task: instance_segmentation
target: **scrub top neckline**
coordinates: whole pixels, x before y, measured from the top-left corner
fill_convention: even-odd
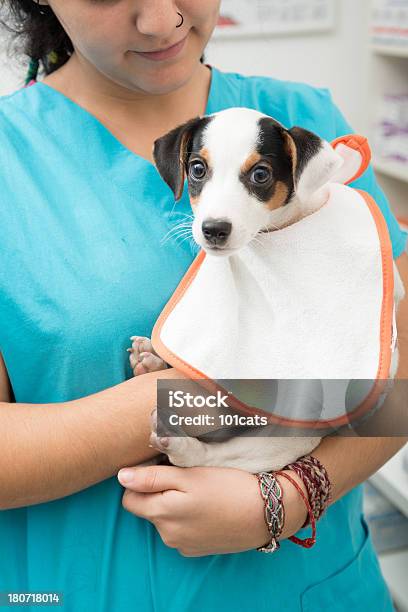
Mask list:
[[[149,160],[131,150],[122,143],[95,115],[79,104],[58,90],[41,81],[37,81],[33,87],[40,87],[41,90],[47,92],[51,95],[64,100],[65,103],[78,112],[98,127],[98,128],[120,153],[127,156],[131,159],[146,164],[152,168],[156,169],[155,165]],[[215,67],[208,64],[204,64],[211,70],[211,77],[209,90],[204,115],[209,115],[215,112],[216,82],[217,84],[218,71]]]

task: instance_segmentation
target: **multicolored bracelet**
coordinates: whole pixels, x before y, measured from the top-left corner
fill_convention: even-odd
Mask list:
[[[299,545],[300,545],[306,548],[311,548],[315,544],[316,540],[316,523],[311,506],[303,491],[296,481],[290,476],[286,473],[282,471],[276,471],[275,474],[279,474],[289,480],[295,487],[298,491],[302,498],[305,504],[308,511],[308,515],[310,519],[312,527],[312,536],[303,540],[294,535],[289,537],[288,539]]]
[[[313,515],[316,521],[320,518],[332,500],[332,486],[326,469],[317,458],[311,455],[305,455],[296,461],[285,466],[283,469],[294,471],[302,480],[308,493],[309,501],[313,511]],[[309,525],[310,521],[308,517],[302,527],[303,528]]]

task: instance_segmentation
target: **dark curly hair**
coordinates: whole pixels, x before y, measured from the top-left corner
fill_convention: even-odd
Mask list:
[[[41,64],[45,74],[49,74],[64,64],[69,58],[73,51],[73,47],[70,39],[52,10],[48,5],[39,5],[32,0],[0,0],[0,6],[3,14],[5,8],[7,12],[0,23],[13,35],[13,40],[19,42],[19,47],[15,46],[18,54],[28,57],[31,61],[28,75],[26,80],[35,79]]]
[[[34,0],[0,0],[0,9],[2,14],[7,11],[4,18],[0,20],[0,24],[6,28],[12,35],[12,42],[22,42],[17,48],[17,55],[29,56],[29,67],[26,79],[26,84],[31,80],[36,80],[41,64],[44,74],[50,74],[67,62],[74,50],[72,42],[49,5],[38,5]],[[204,54],[200,60],[202,64],[205,60]]]

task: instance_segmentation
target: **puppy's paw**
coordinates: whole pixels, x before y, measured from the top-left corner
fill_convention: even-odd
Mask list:
[[[146,337],[133,336],[129,339],[133,340],[131,348],[128,348],[130,364],[135,376],[155,371],[166,369],[167,365],[165,361],[159,357],[154,350],[150,339]]]
[[[173,465],[181,467],[187,467],[206,466],[207,452],[208,445],[194,438],[186,436],[157,436],[157,408],[151,413],[151,420],[152,432],[150,436],[149,444],[161,452],[166,454]]]

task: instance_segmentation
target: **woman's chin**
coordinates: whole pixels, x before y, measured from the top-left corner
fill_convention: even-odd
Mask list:
[[[144,66],[143,69],[139,65],[131,71],[128,79],[130,87],[136,90],[141,90],[153,95],[164,95],[175,91],[186,85],[193,75],[194,71],[194,65],[189,58],[183,60],[163,62],[155,62],[153,66]]]

